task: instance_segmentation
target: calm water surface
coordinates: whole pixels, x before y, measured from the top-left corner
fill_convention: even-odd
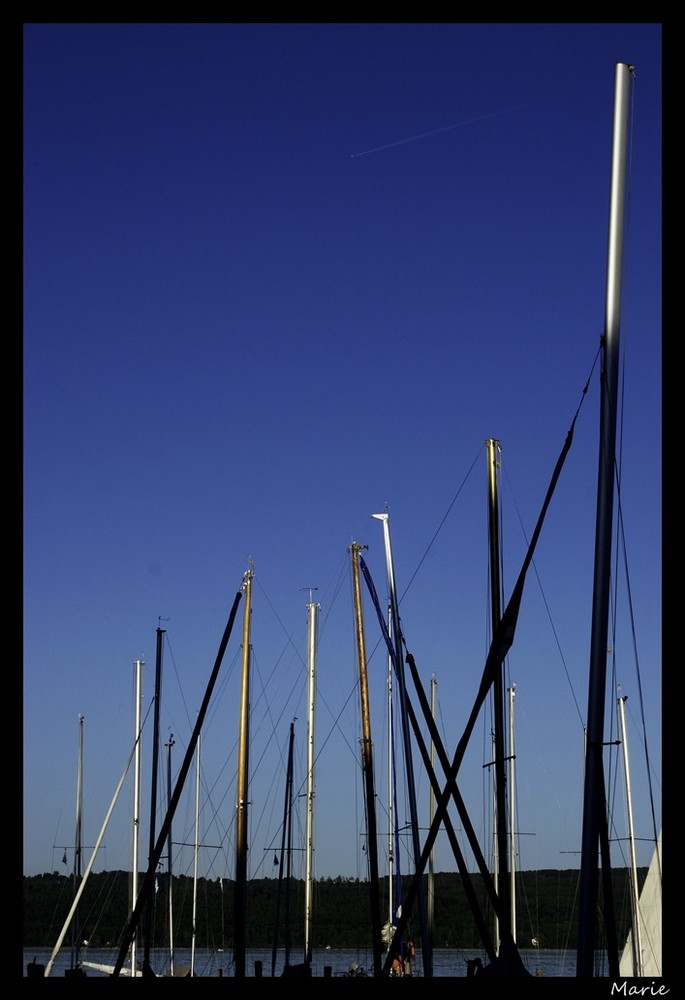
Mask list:
[[[371,953],[339,949],[323,950],[313,952],[312,973],[317,977],[328,975],[339,977],[348,975],[355,964],[359,975],[372,967]],[[531,975],[547,977],[575,977],[575,952],[569,951],[523,949],[521,955],[524,965]],[[199,949],[195,951],[194,972],[199,977],[232,977],[234,973],[232,952]],[[449,950],[435,950],[434,955],[433,973],[435,977],[466,977],[466,960],[478,957],[478,951],[460,952]],[[118,957],[117,949],[85,949],[81,955],[87,977],[108,977],[110,972],[86,966],[86,962],[112,968]],[[272,953],[270,949],[257,949],[247,953],[246,973],[248,977],[262,976],[269,979],[272,975]],[[47,967],[52,953],[50,949],[23,949],[23,976],[27,977],[27,964],[34,961]],[[56,957],[50,973],[51,978],[63,977],[72,964],[70,948],[64,948]],[[189,949],[177,949],[174,955],[175,975],[184,975],[191,967],[191,953]],[[153,951],[151,958],[152,967],[158,975],[168,975],[170,970],[168,952]],[[276,956],[275,975],[280,978],[284,965],[284,955],[280,950]],[[414,972],[417,977],[423,975],[420,957],[417,953]],[[292,950],[291,963],[299,962],[302,956],[300,951]],[[130,972],[130,963],[122,971]],[[600,969],[598,974],[607,974]]]

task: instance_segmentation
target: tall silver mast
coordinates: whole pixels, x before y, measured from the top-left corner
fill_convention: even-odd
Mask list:
[[[615,92],[605,322],[601,384],[599,457],[589,683],[579,902],[579,924],[577,962],[577,977],[591,977],[593,973],[598,893],[598,851],[602,829],[606,822],[606,796],[603,765],[608,635],[614,502],[614,466],[618,393],[620,315],[626,180],[629,90],[633,67],[619,62],[615,68]],[[618,975],[618,961],[615,968],[609,973]],[[613,960],[609,947],[610,967]]]

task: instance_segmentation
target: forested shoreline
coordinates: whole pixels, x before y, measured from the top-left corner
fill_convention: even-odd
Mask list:
[[[154,946],[163,946],[169,940],[169,917],[172,913],[175,947],[190,947],[192,935],[193,896],[197,915],[196,946],[200,948],[230,947],[233,939],[234,883],[227,879],[198,879],[196,888],[191,876],[173,876],[170,895],[167,875],[159,874],[151,900]],[[535,939],[541,948],[576,948],[577,896],[579,873],[577,869],[523,871],[516,876],[517,918],[517,941],[521,947],[530,947]],[[369,882],[340,876],[315,880],[313,895],[313,947],[355,948],[366,947],[371,937]],[[304,938],[304,882],[300,880],[257,879],[249,882],[247,900],[247,939],[253,948],[266,948],[285,943],[286,927],[292,944]],[[131,911],[129,871],[91,873],[77,907],[78,938],[93,947],[117,947]],[[25,947],[53,947],[69,915],[75,892],[74,877],[55,872],[23,877],[23,941]],[[476,948],[481,943],[459,873],[438,873],[433,876],[433,939],[435,948]],[[619,869],[613,872],[613,891],[619,943],[624,942],[630,922],[629,870]],[[480,874],[471,877],[483,913],[492,926],[494,918]],[[419,935],[415,906],[408,923],[409,933]],[[381,905],[387,907],[387,879],[381,879]],[[646,869],[639,870],[640,886],[644,880]],[[422,887],[425,900],[428,884],[425,876]],[[411,884],[408,877],[403,880],[405,889]]]

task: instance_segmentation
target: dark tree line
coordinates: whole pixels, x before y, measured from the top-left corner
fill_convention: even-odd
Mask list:
[[[534,939],[544,948],[576,948],[578,870],[567,869],[520,872],[517,876],[517,940],[520,947],[531,947]],[[371,938],[369,882],[339,877],[318,879],[314,885],[313,947],[366,948]],[[249,883],[247,905],[247,940],[253,948],[272,948],[275,936],[279,949],[287,943],[299,948],[304,939],[304,883],[300,880],[279,883],[278,879],[258,879]],[[130,913],[130,872],[116,871],[90,874],[77,910],[76,941],[87,940],[91,948],[118,947]],[[25,947],[52,948],[59,937],[72,905],[75,887],[72,877],[58,872],[23,878],[23,941]],[[435,948],[472,949],[482,946],[458,873],[437,873],[433,880],[433,941]],[[152,899],[153,947],[165,947],[169,937],[169,911],[173,912],[174,946],[191,946],[194,881],[190,876],[173,876],[170,901],[167,875],[160,874]],[[234,883],[229,880],[200,878],[197,885],[197,913],[196,944],[197,948],[231,948],[233,937]],[[630,921],[629,870],[620,868],[614,872],[614,898],[620,946],[626,938]],[[483,912],[491,923],[493,918],[479,874],[472,877]],[[387,879],[381,880],[381,913],[387,912]],[[411,914],[408,931],[417,938],[419,930],[416,914]],[[71,927],[63,946],[71,944]],[[647,871],[640,870],[641,883]]]

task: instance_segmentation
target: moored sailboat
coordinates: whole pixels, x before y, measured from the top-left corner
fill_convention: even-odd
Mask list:
[[[662,893],[662,857],[661,853],[662,839],[659,833],[645,880],[637,901],[633,923],[620,958],[619,968],[620,976],[636,978],[659,977],[663,976],[662,933],[663,908]]]

